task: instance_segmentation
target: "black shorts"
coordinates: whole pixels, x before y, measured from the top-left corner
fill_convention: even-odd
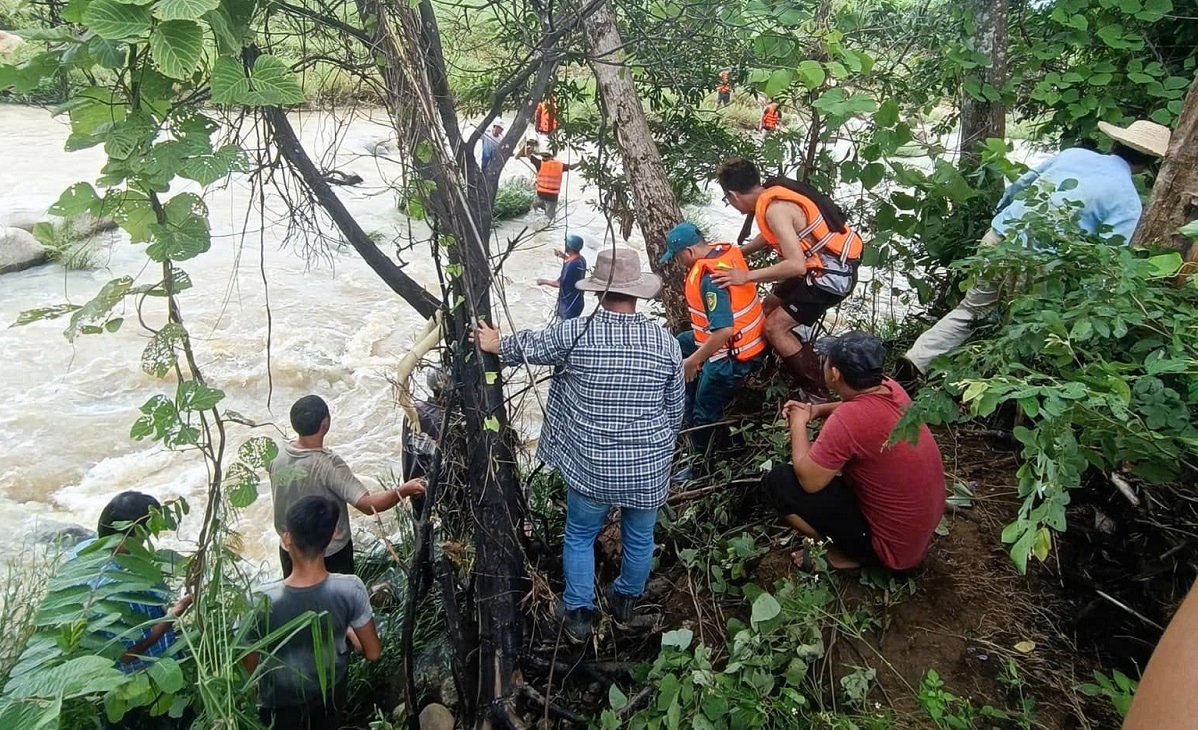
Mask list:
[[[762,478],[762,487],[766,500],[782,515],[796,515],[848,556],[866,566],[875,566],[881,564],[872,545],[871,531],[852,492],[841,477],[837,476],[819,492],[809,493],[803,490],[791,464],[784,464],[775,467]]]
[[[778,282],[771,293],[780,300],[782,308],[800,325],[813,326],[822,319],[827,310],[843,301],[849,294],[841,296],[830,293],[810,283],[805,276]],[[853,287],[855,287],[856,277],[854,273]]]

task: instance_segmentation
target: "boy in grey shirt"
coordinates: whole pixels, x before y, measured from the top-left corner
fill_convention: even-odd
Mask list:
[[[341,457],[324,447],[324,441],[331,424],[329,408],[324,400],[315,395],[308,395],[295,402],[290,411],[290,421],[297,435],[296,441],[285,446],[269,467],[276,530],[281,538],[286,528],[285,517],[292,506],[309,495],[323,496],[333,501],[338,509],[337,533],[326,549],[326,568],[333,573],[354,574],[354,552],[347,505],[351,505],[367,516],[394,508],[405,497],[424,495],[423,480],[414,479],[386,492],[370,493]],[[280,560],[285,579],[293,568],[288,552],[280,546]]]
[[[366,588],[357,576],[328,573],[324,555],[340,523],[338,505],[324,496],[305,496],[287,510],[283,542],[294,567],[288,579],[265,586],[259,591],[266,599],[254,633],[259,640],[277,631],[280,635],[266,647],[270,654],[248,656],[245,667],[252,672],[259,668],[259,718],[269,728],[311,730],[338,730],[341,726],[340,711],[345,699],[345,680],[350,646],[371,661],[379,659],[381,649]],[[298,631],[289,625],[309,611],[318,615],[310,621],[301,621]]]

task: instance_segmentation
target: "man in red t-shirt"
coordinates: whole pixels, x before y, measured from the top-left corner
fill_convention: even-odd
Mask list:
[[[793,464],[777,466],[762,479],[763,490],[788,523],[806,537],[832,540],[825,557],[832,568],[847,569],[879,564],[895,571],[913,568],[922,561],[945,508],[945,481],[941,454],[927,426],[921,426],[917,441],[887,445],[891,433],[911,401],[899,384],[882,376],[885,348],[874,336],[857,331],[817,341],[814,350],[823,359],[823,372],[828,389],[838,395],[841,401],[816,406],[789,400],[782,411],[789,424]],[[827,420],[813,445],[808,438],[807,424],[818,417]],[[792,554],[796,564],[810,571],[812,562],[804,549]]]

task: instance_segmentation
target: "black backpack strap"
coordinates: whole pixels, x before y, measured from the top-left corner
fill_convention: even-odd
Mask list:
[[[754,215],[752,213],[745,215],[745,220],[737,240],[738,246],[743,244],[751,235],[754,221]]]

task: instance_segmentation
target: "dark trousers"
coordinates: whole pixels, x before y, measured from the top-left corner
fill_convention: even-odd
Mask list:
[[[731,357],[718,360],[710,360],[704,363],[695,379],[687,384],[684,423],[687,428],[705,426],[720,422],[725,407],[730,402],[741,383],[760,364],[760,357],[748,362],[741,362]],[[692,451],[698,453],[706,453],[712,438],[713,428],[699,428],[689,434]],[[698,350],[692,330],[676,335],[684,358],[688,357]]]
[[[344,680],[334,688],[333,695],[327,705],[324,698],[318,698],[304,705],[274,708],[260,707],[258,711],[260,721],[267,727],[276,730],[341,730],[342,724],[341,709],[346,703],[346,686]]]
[[[872,545],[871,531],[854,494],[841,476],[834,477],[830,483],[817,492],[808,493],[802,487],[790,463],[776,466],[762,478],[762,488],[766,499],[782,515],[796,515],[814,529],[821,537],[830,539],[833,545],[851,558],[867,566],[881,564]]]
[[[345,547],[333,554],[325,557],[326,569],[331,573],[353,575],[355,571],[354,560],[354,547],[351,539]],[[290,575],[293,569],[292,559],[286,550],[280,547],[279,554],[284,580]]]

